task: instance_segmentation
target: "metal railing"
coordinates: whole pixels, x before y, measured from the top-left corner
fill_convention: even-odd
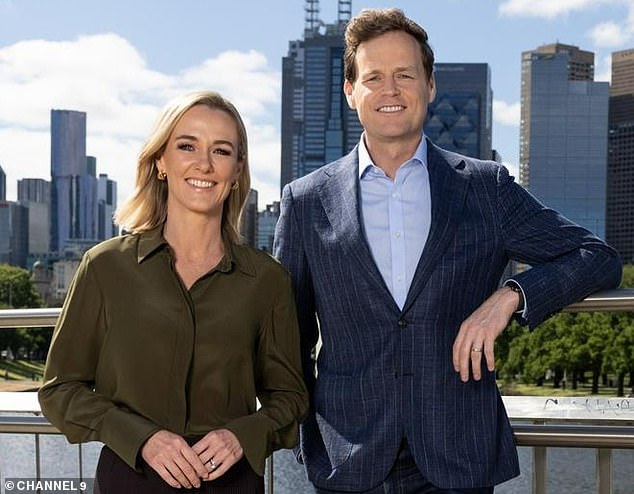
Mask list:
[[[622,414],[608,418],[603,414],[592,416],[591,409],[586,406],[583,413],[576,413],[548,410],[544,403],[557,400],[544,397],[522,397],[537,404],[537,411],[527,412],[525,407],[517,407],[515,397],[503,397],[509,414],[518,446],[533,447],[533,473],[532,494],[547,494],[547,448],[552,447],[592,448],[597,450],[596,486],[598,494],[611,494],[613,490],[612,469],[612,449],[634,449],[634,399],[620,399],[620,403],[627,403],[627,410],[621,405]],[[634,289],[628,288],[599,292],[578,303],[573,304],[563,310],[571,312],[618,311],[634,311]],[[0,415],[0,433],[15,433],[34,434],[36,438],[36,455],[39,455],[38,434],[60,434],[44,417],[41,417],[36,398],[31,405],[31,409],[22,411],[37,414],[33,416]],[[54,326],[61,309],[19,309],[15,310],[0,310],[0,329],[19,327],[41,327]],[[273,494],[273,461],[267,463],[267,492]],[[0,404],[0,412],[16,411]],[[25,393],[2,393],[7,396],[20,395],[25,398]],[[39,477],[39,456],[36,460],[36,472]],[[81,463],[81,448],[79,454]]]

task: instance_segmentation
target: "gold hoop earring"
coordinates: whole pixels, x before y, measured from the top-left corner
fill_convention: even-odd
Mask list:
[[[167,175],[165,171],[161,170],[158,170],[157,176],[158,180],[162,181],[166,180]]]
[[[236,180],[236,183],[235,181],[231,187],[231,190],[234,191],[238,190],[239,188],[239,184]]]

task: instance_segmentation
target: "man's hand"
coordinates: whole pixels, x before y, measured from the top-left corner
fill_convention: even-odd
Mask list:
[[[520,302],[519,294],[513,291],[508,287],[502,287],[495,292],[461,324],[460,329],[453,346],[453,363],[455,371],[460,373],[461,380],[466,383],[469,379],[470,367],[473,377],[476,381],[481,379],[481,361],[483,354],[489,371],[495,370],[494,344],[497,337],[506,327],[513,314],[517,309]]]
[[[202,478],[207,476],[208,472],[198,455],[187,443],[182,437],[166,430],[160,430],[151,436],[144,444],[141,449],[141,454],[143,458],[163,479],[166,483],[175,488],[186,487],[184,488],[200,487]]]
[[[200,460],[206,467],[206,474],[202,480],[213,480],[221,476],[243,457],[243,450],[237,438],[231,431],[224,429],[219,429],[208,433],[192,447],[193,451],[198,455]]]

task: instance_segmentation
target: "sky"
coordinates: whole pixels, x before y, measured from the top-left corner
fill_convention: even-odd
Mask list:
[[[133,191],[136,157],[163,105],[173,97],[196,89],[214,89],[233,101],[245,120],[248,133],[252,185],[259,193],[259,210],[279,198],[281,94],[281,65],[290,41],[303,38],[305,0],[222,1],[210,0],[98,0],[0,0],[0,164],[7,175],[7,200],[16,200],[18,178],[50,178],[50,109],[77,110],[87,112],[87,154],[97,158],[97,171],[117,181],[119,204]],[[595,52],[595,80],[609,81],[611,52],[634,48],[634,0],[396,0],[392,1],[352,0],[352,15],[364,8],[398,7],[427,30],[437,62],[489,63],[493,93],[493,144],[512,173],[516,174],[519,160],[520,85],[521,53],[557,41]],[[319,0],[320,19],[328,24],[337,20],[337,0]]]

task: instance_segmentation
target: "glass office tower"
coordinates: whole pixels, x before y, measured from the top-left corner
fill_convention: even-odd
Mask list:
[[[1,165],[0,167],[0,201],[6,201],[6,174],[3,169]]]
[[[28,207],[28,251],[29,255],[49,254],[50,249],[50,216],[51,194],[51,183],[43,179],[35,178],[26,178],[18,180],[18,201]]]
[[[437,94],[435,99],[429,106],[424,130],[429,139],[442,148],[476,158],[492,160],[492,96],[490,67],[484,63],[436,63],[434,69]]]
[[[606,236],[608,241],[619,253],[624,263],[634,263],[634,48],[612,53],[612,80],[610,91],[608,149],[609,149],[608,166],[607,226]]]
[[[520,182],[546,204],[605,239],[606,232],[607,140],[609,86],[607,82],[594,82],[594,54],[570,45],[557,43],[540,47],[535,50],[522,53],[521,119],[520,130]]]
[[[62,252],[68,240],[92,240],[96,239],[97,213],[97,180],[95,176],[95,160],[86,156],[86,113],[77,111],[63,110],[51,110],[51,236],[50,247],[53,252]]]
[[[350,18],[350,1],[339,0],[337,23],[325,25],[318,17],[318,0],[308,0],[305,5],[306,21],[303,40],[290,41],[288,55],[282,59],[282,112],[281,125],[282,139],[281,162],[281,187],[293,180],[309,173],[349,152],[358,143],[362,128],[355,111],[349,109],[343,91],[343,68],[344,32],[346,23]]]

